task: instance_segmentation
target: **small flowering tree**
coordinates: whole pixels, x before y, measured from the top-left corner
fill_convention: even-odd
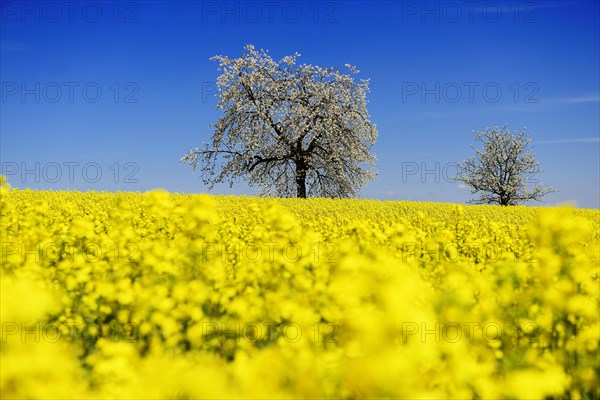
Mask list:
[[[496,126],[475,134],[475,139],[483,143],[482,151],[472,146],[477,154],[461,163],[460,174],[453,179],[462,182],[471,187],[471,194],[480,193],[480,198],[470,202],[481,204],[515,205],[529,200],[540,201],[545,194],[557,191],[551,187],[544,187],[537,184],[529,188],[527,184],[535,174],[543,172],[528,145],[531,140],[531,136],[527,136],[524,129],[512,135],[506,125],[501,129]]]
[[[235,60],[222,55],[211,58],[220,63],[219,70],[223,71],[217,81],[219,101],[217,107],[225,113],[215,124],[212,140],[201,148],[190,149],[180,162],[190,164],[194,168],[201,167],[204,183],[211,188],[217,183],[229,182],[231,187],[237,178],[244,177],[250,186],[262,187],[261,193],[287,197],[321,196],[326,197],[354,197],[367,180],[377,177],[374,166],[375,156],[369,151],[377,138],[377,131],[366,109],[368,86],[368,80],[354,81],[352,75],[359,72],[354,66],[346,65],[350,73],[344,75],[337,69],[296,63],[299,54],[284,57],[278,62],[272,59],[265,50],[258,51],[251,45],[247,45],[242,56]]]

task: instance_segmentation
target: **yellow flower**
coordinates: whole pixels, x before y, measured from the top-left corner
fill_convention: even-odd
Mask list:
[[[170,194],[162,190],[142,193],[49,192],[11,189],[0,177],[0,259],[0,314],[2,326],[0,389],[7,398],[322,398],[489,398],[600,397],[596,370],[599,340],[599,312],[600,211],[562,208],[467,206],[433,203],[316,199],[264,199],[248,197]]]

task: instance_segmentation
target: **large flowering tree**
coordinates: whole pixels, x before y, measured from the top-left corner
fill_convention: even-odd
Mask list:
[[[353,75],[359,72],[354,66],[346,65],[349,73],[343,74],[336,68],[327,68],[297,63],[298,53],[275,61],[263,50],[258,51],[251,45],[247,45],[241,57],[233,60],[225,56],[216,56],[211,59],[219,62],[222,73],[217,80],[219,102],[217,108],[225,113],[214,125],[213,139],[202,148],[192,149],[181,159],[182,163],[190,163],[195,170],[200,165],[204,183],[211,188],[217,183],[229,182],[231,187],[239,177],[247,178],[249,186],[260,186],[262,194],[289,197],[321,196],[326,197],[348,197],[357,195],[360,188],[370,179],[376,177],[374,166],[375,156],[370,150],[377,137],[376,125],[371,123],[367,107],[368,80],[354,81]]]
[[[475,139],[483,144],[483,149],[478,149],[472,146],[476,154],[462,163],[460,170],[462,172],[454,179],[462,182],[471,187],[472,194],[479,193],[480,197],[470,202],[484,204],[514,205],[531,200],[538,201],[545,195],[556,190],[551,187],[547,187],[537,184],[531,186],[527,185],[533,182],[533,176],[542,172],[529,146],[532,137],[527,135],[524,129],[512,134],[506,125],[502,128],[496,126],[475,134]]]

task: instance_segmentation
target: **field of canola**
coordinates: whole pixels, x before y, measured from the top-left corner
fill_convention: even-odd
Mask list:
[[[599,398],[599,315],[600,211],[566,208],[467,206],[432,203],[313,199],[308,200],[172,194],[161,191],[133,193],[64,192],[17,190],[1,183],[1,314],[2,329],[0,383],[2,398],[183,398],[545,398]]]

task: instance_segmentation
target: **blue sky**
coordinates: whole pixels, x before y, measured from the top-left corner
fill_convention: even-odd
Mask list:
[[[187,150],[211,139],[210,126],[221,115],[215,110],[214,83],[218,75],[217,64],[208,59],[217,54],[239,57],[246,43],[269,50],[274,59],[300,52],[300,62],[325,66],[356,65],[362,78],[370,78],[369,111],[380,132],[377,144],[379,179],[365,187],[361,197],[385,200],[400,199],[465,203],[471,196],[468,190],[449,180],[456,170],[455,165],[472,154],[473,131],[507,123],[512,131],[525,127],[533,137],[534,151],[546,172],[537,179],[561,190],[546,197],[544,204],[557,204],[570,201],[582,207],[600,208],[600,122],[599,1],[480,1],[464,2],[430,1],[317,1],[135,1],[113,2],[89,1],[2,1],[1,6],[1,163],[11,185],[19,188],[144,191],[160,187],[173,192],[207,192],[198,174],[178,161]],[[212,193],[253,194],[242,182],[232,188],[218,185]]]

